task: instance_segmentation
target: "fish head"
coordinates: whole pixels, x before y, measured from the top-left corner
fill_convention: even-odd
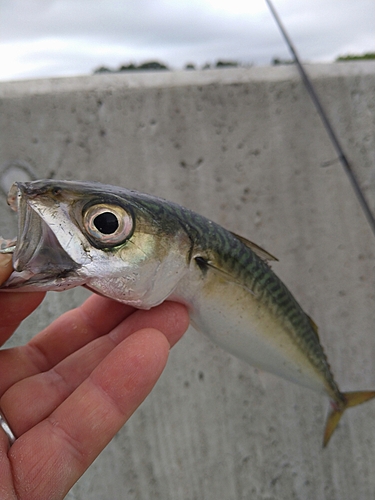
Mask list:
[[[9,191],[8,203],[18,214],[18,234],[16,242],[5,251],[13,251],[13,273],[0,289],[5,290],[63,290],[82,285],[98,293],[137,307],[149,308],[160,303],[171,294],[188,267],[188,257],[191,243],[188,236],[179,222],[160,200],[137,192],[96,183],[44,180],[14,184]]]

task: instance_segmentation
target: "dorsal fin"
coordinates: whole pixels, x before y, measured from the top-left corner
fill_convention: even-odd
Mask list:
[[[263,260],[268,261],[278,261],[278,259],[274,256],[262,248],[258,245],[243,237],[233,232],[231,232],[232,235],[238,239],[249,248],[259,257]]]

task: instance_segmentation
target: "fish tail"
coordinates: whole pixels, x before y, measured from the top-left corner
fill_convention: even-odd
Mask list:
[[[327,420],[324,435],[323,443],[323,447],[326,447],[344,412],[348,408],[353,407],[375,398],[375,391],[358,391],[352,392],[342,393],[342,402],[338,403],[334,402],[331,402],[332,408]]]

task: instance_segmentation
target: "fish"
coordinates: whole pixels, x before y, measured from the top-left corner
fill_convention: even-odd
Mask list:
[[[167,299],[187,305],[192,325],[230,353],[249,364],[327,396],[331,407],[324,430],[323,447],[327,445],[345,410],[374,398],[375,391],[341,392],[335,380],[320,340],[316,324],[304,311],[287,287],[271,269],[270,261],[277,260],[270,253],[245,238],[225,229],[218,224],[182,206],[160,198],[128,189],[91,182],[46,180],[15,182],[9,190],[8,203],[18,214],[18,234],[15,240],[0,240],[0,253],[12,253],[14,270],[0,291],[62,291],[81,285],[96,293],[140,309],[151,309]]]

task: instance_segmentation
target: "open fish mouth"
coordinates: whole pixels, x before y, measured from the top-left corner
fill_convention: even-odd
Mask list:
[[[0,288],[5,289],[15,289],[26,286],[30,290],[40,290],[44,283],[50,285],[52,281],[59,281],[62,285],[63,278],[75,271],[80,267],[64,250],[53,232],[34,209],[27,194],[27,187],[21,183],[14,183],[8,195],[8,203],[12,209],[18,213],[18,234],[15,240],[5,240],[0,237],[0,253],[12,253],[14,270],[10,277]]]

